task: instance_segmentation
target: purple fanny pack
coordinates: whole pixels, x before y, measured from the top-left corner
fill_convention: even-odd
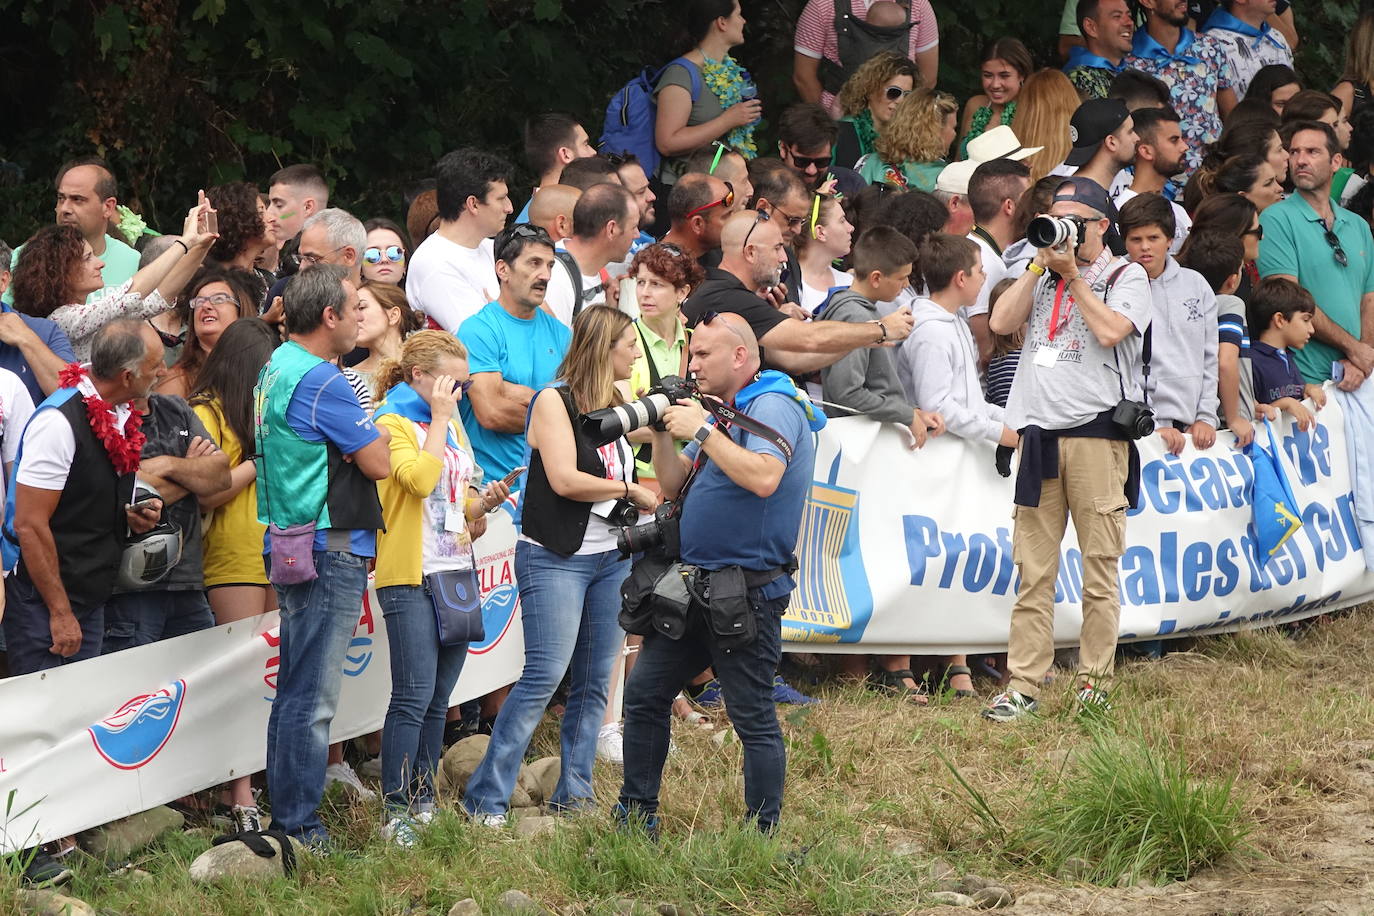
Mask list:
[[[315,580],[318,576],[313,556],[316,525],[314,521],[284,528],[276,525],[268,525],[270,556],[269,580],[275,585],[296,585]]]

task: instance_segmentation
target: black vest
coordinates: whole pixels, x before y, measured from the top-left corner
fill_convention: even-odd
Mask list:
[[[134,474],[118,475],[103,445],[91,430],[84,400],[78,391],[55,409],[65,417],[74,432],[75,450],[66,483],[50,521],[50,527],[55,543],[62,583],[73,611],[79,614],[102,605],[112,593],[118,565],[127,536],[127,521],[124,509],[132,494]],[[30,578],[20,555],[19,572]]]
[[[572,556],[582,545],[589,519],[591,503],[574,501],[556,493],[548,482],[540,450],[532,449],[522,505],[521,532],[548,549],[563,556]],[[565,385],[557,389],[565,405],[574,434],[577,470],[598,477],[605,477],[606,471],[598,451],[582,434],[577,421],[578,413],[570,391]]]

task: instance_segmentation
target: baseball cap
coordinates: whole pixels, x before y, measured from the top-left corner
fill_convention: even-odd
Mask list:
[[[1052,202],[1075,202],[1091,208],[1107,216],[1115,223],[1117,216],[1117,211],[1107,191],[1091,178],[1075,177],[1066,177],[1056,190]]]
[[[981,163],[972,159],[967,159],[949,164],[940,172],[935,185],[935,190],[960,195],[966,195],[972,174]]]
[[[1072,150],[1066,159],[1065,164],[1076,167],[1084,165],[1091,159],[1107,136],[1115,132],[1130,115],[1125,102],[1119,99],[1092,99],[1082,103],[1073,114],[1070,124],[1070,138],[1073,144]]]
[[[1041,151],[1043,147],[1023,147],[1011,127],[1006,125],[997,125],[967,143],[967,158],[983,162],[1002,158],[1020,161]]]

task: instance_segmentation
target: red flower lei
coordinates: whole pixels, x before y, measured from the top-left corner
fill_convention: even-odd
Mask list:
[[[139,413],[132,410],[124,425],[122,436],[115,426],[112,417],[114,406],[100,397],[97,392],[83,395],[89,424],[94,434],[104,447],[117,473],[123,475],[137,471],[146,437],[140,430],[142,419]],[[63,388],[76,388],[88,373],[80,364],[72,363],[59,372],[59,385]]]

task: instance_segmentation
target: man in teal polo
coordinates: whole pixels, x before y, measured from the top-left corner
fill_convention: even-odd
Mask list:
[[[1374,370],[1374,237],[1365,221],[1331,201],[1330,193],[1334,156],[1340,147],[1335,132],[1327,123],[1301,120],[1285,126],[1282,133],[1289,155],[1289,170],[1297,192],[1262,212],[1258,269],[1262,277],[1279,276],[1294,281],[1311,292],[1319,307],[1313,320],[1315,334],[1307,346],[1293,353],[1305,382],[1318,385],[1339,375],[1338,387],[1349,392],[1357,389]]]

